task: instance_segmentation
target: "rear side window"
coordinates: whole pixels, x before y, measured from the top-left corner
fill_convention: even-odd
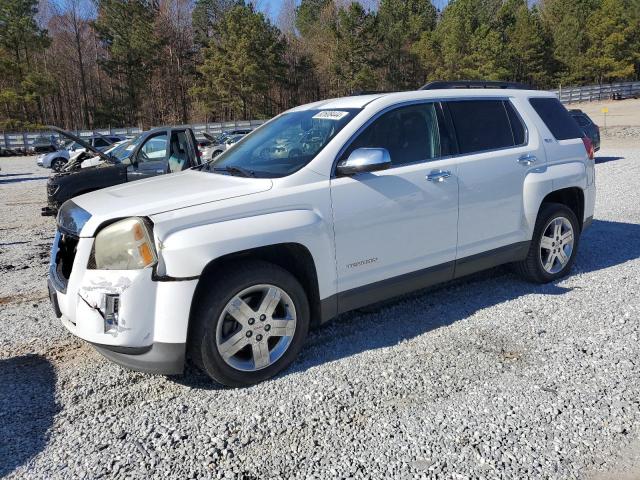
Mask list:
[[[556,140],[564,140],[583,137],[582,133],[576,122],[557,98],[530,98],[529,102],[551,132]]]
[[[524,143],[525,134],[523,125],[516,113],[512,112],[514,118],[511,121],[508,108],[513,108],[506,102],[499,100],[468,100],[466,101],[451,101],[447,102],[458,140],[459,149],[461,154],[466,154],[511,147]],[[512,131],[512,122],[517,131]]]
[[[510,101],[505,101],[504,105],[507,112],[512,132],[514,143],[515,146],[524,145],[527,141],[527,133],[524,125],[521,119],[513,106]]]

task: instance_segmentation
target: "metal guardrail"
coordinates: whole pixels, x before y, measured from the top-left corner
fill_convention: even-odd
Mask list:
[[[640,82],[620,82],[608,84],[563,88],[555,91],[561,102],[565,104],[603,100],[634,98],[640,98]],[[59,138],[58,133],[47,131],[39,131],[35,132],[14,132],[0,133],[0,148],[23,149],[31,147],[38,137],[54,138],[57,142]],[[191,127],[198,138],[202,132],[214,134],[237,128],[261,126],[266,120],[251,120],[249,121],[240,121],[213,123],[191,124],[186,126]],[[96,133],[107,135],[113,134],[118,135],[131,136],[142,132],[142,128],[134,127],[126,127],[122,128],[114,128],[73,131],[72,132],[81,137],[88,137]]]
[[[619,83],[562,88],[555,91],[561,102],[567,104],[581,102],[587,102],[603,100],[618,100],[630,98],[640,98],[640,82],[617,82]]]
[[[12,132],[0,133],[0,148],[15,149],[23,149],[32,147],[36,139],[43,137],[57,141],[61,139],[61,136],[55,132],[44,130],[39,131],[23,132]],[[214,135],[226,131],[238,128],[256,127],[266,122],[266,120],[252,120],[248,121],[240,121],[213,123],[206,123],[183,125],[192,129],[197,138],[203,138],[202,133],[206,132]],[[109,128],[89,130],[83,130],[69,131],[82,138],[89,137],[97,133],[103,135],[112,135],[133,136],[141,133],[143,129],[136,127],[125,127],[121,128]]]

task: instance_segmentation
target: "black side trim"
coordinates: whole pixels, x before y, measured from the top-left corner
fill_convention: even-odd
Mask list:
[[[335,317],[338,313],[338,295],[331,295],[331,296],[321,300],[320,303],[320,325],[330,320]]]
[[[336,315],[418,290],[503,264],[523,260],[527,255],[531,241],[524,241],[457,260],[391,278],[336,294],[321,300],[321,323],[325,323]]]
[[[138,371],[149,373],[169,375],[182,374],[184,368],[186,347],[186,343],[156,343],[145,347],[122,347],[93,344],[95,349],[102,355],[108,359],[126,368]]]
[[[355,288],[338,294],[338,313],[342,313],[391,298],[416,290],[422,289],[432,285],[453,279],[454,267],[454,261],[417,271],[405,274],[371,284]]]
[[[166,275],[156,275],[154,267],[154,271],[152,274],[152,281],[163,282],[167,282],[190,281],[200,279],[199,275],[187,277],[174,277]]]
[[[503,264],[522,260],[526,257],[529,250],[530,240],[509,245],[485,252],[460,259],[455,262],[455,267],[454,278],[458,278]]]

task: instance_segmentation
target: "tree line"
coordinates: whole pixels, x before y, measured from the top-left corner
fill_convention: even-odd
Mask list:
[[[295,105],[359,91],[415,89],[428,80],[484,79],[518,81],[540,88],[640,79],[640,0],[540,0],[531,6],[527,0],[450,0],[440,11],[428,0],[385,0],[362,2],[339,0],[284,0],[276,20],[272,20],[249,1],[236,0],[1,0],[0,17],[0,130],[17,130],[52,124],[72,129],[132,125],[144,126],[269,117]]]

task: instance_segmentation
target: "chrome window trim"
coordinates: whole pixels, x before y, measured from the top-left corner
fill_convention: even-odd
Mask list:
[[[393,164],[384,171],[389,171],[407,166],[461,157],[465,157],[492,152],[501,152],[505,150],[520,148],[529,145],[529,129],[515,106],[511,100],[514,97],[506,96],[485,96],[481,97],[443,97],[424,99],[409,100],[394,104],[384,108],[375,114],[356,130],[340,149],[334,158],[330,178],[341,178],[336,175],[336,170],[337,164],[344,153],[358,136],[372,123],[381,116],[390,111],[407,106],[432,103],[445,103],[448,101],[469,101],[488,100],[509,101],[515,111],[525,130],[525,143],[518,145],[511,146],[462,154],[460,153],[438,157],[430,159],[425,159],[394,166]]]

